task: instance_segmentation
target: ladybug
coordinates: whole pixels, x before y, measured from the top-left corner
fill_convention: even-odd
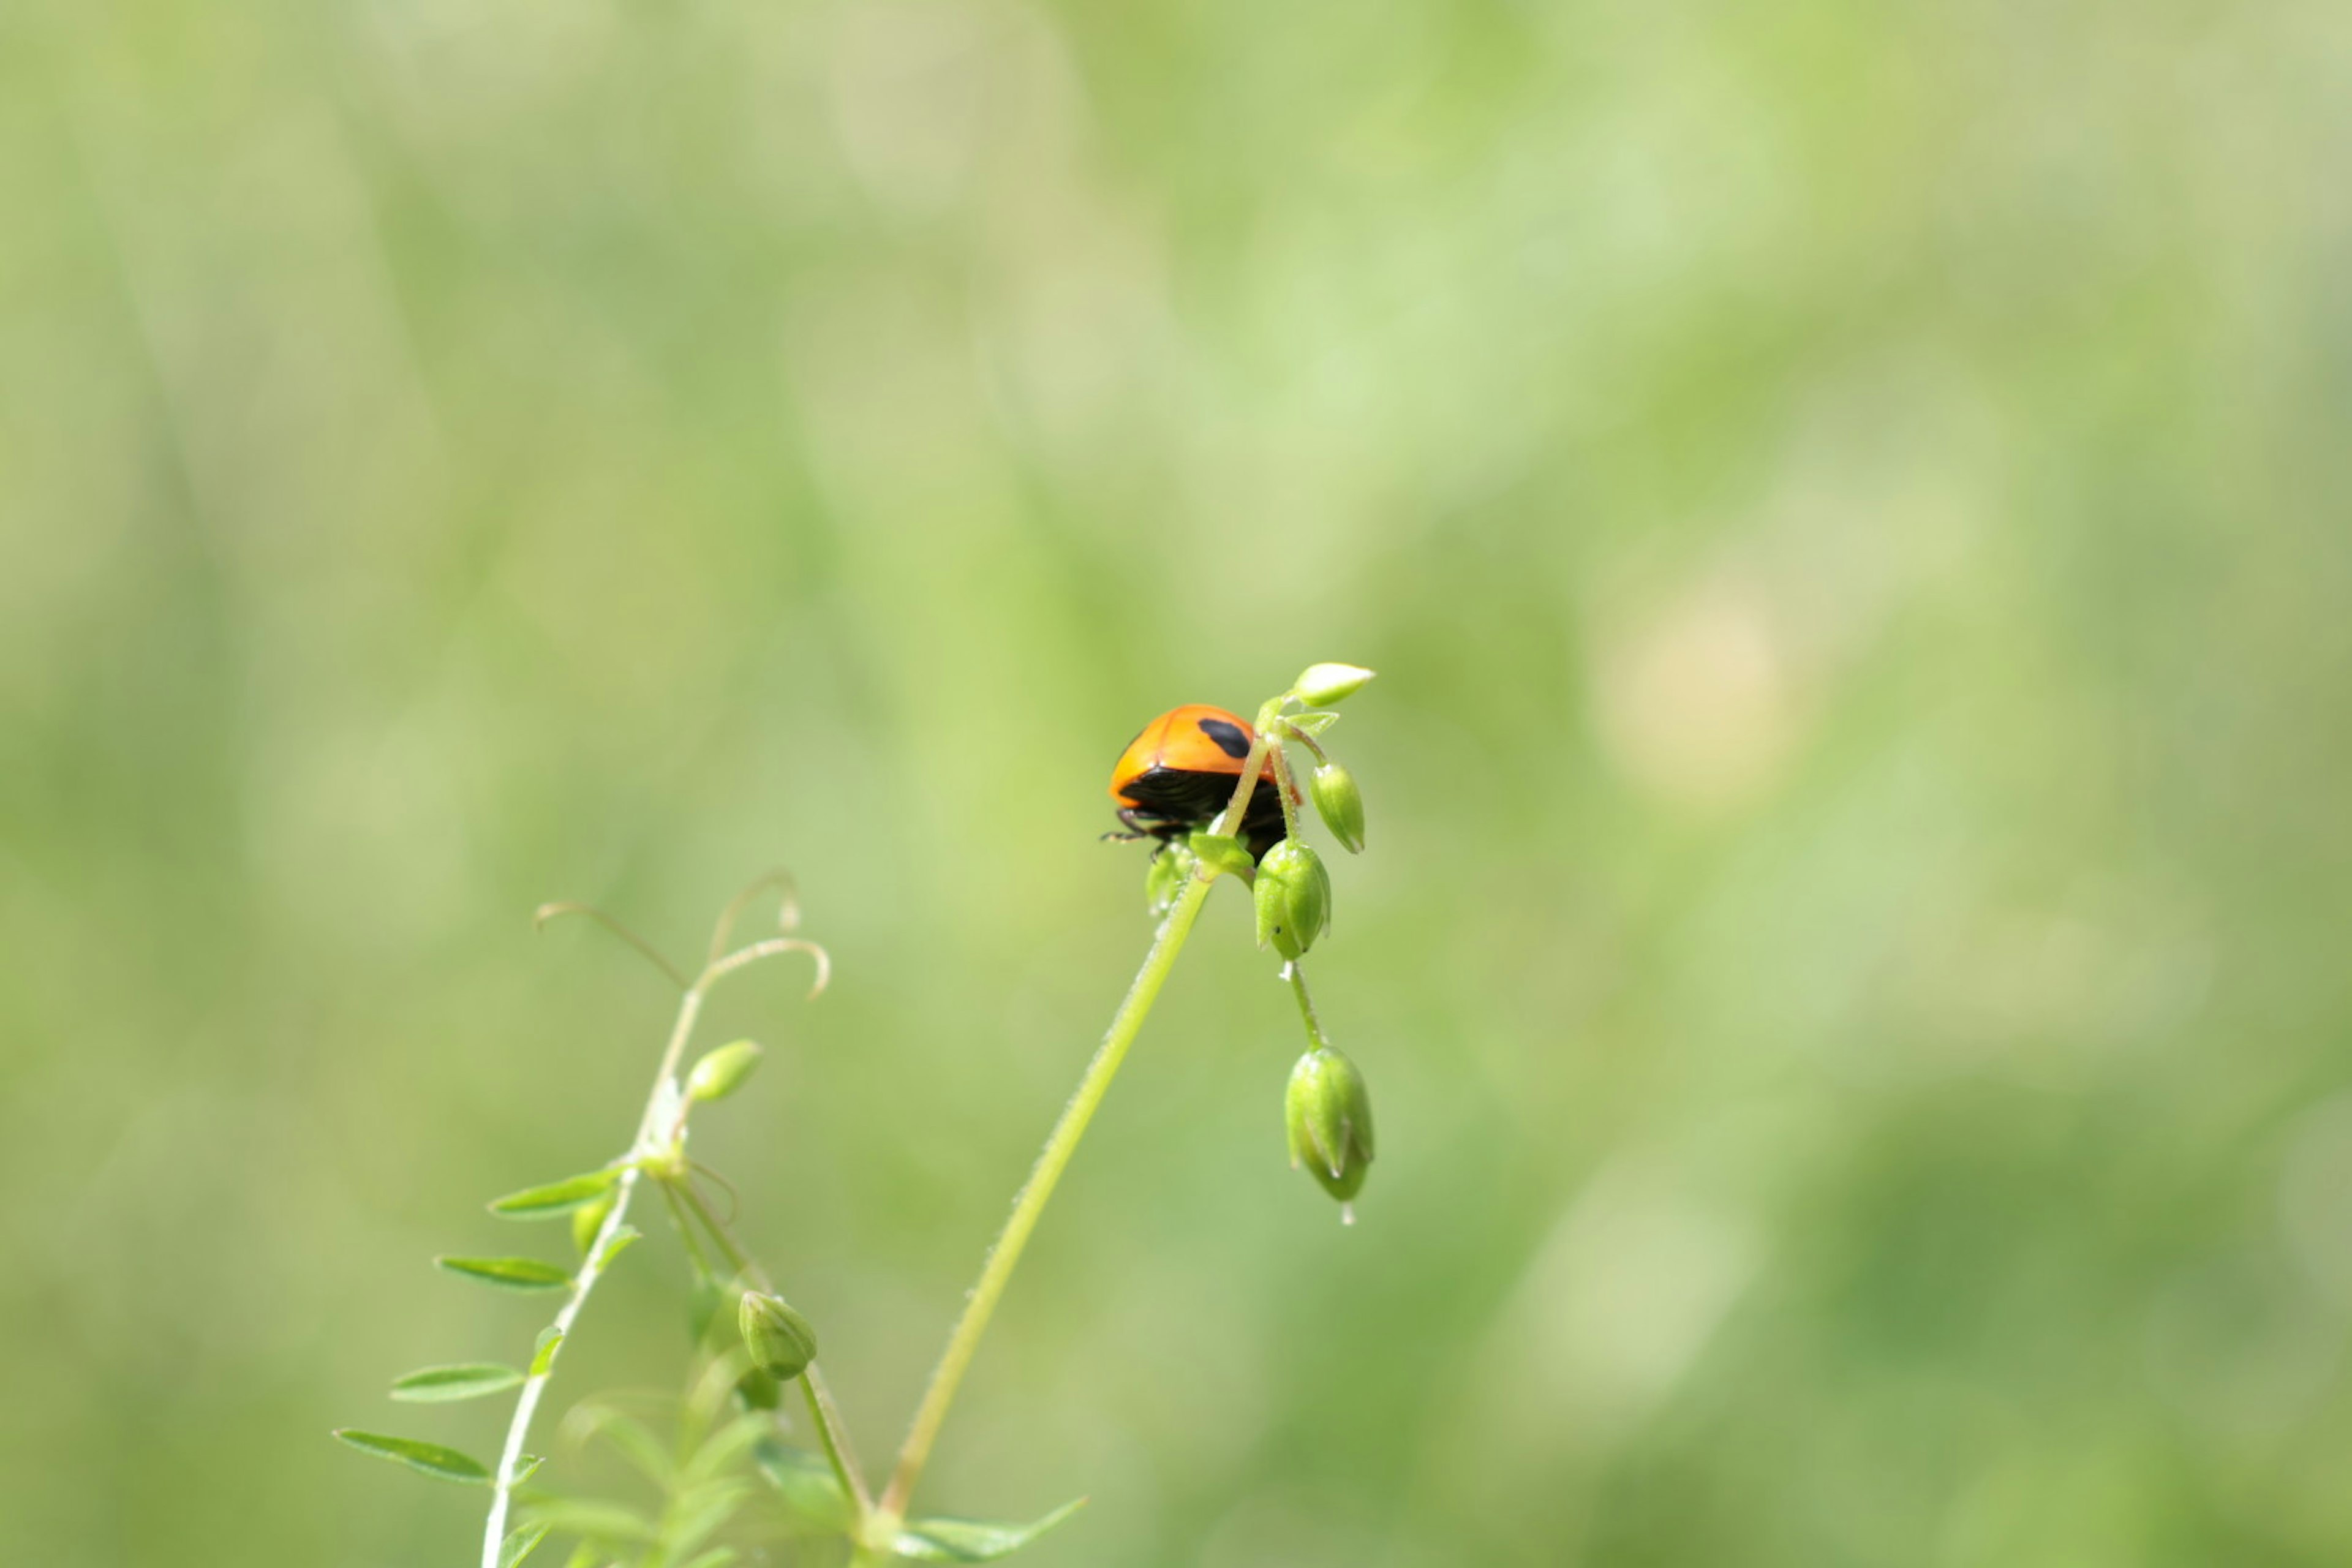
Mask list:
[[[1235,714],[1209,705],[1191,704],[1173,709],[1149,722],[1126,749],[1113,770],[1108,792],[1118,805],[1118,817],[1131,831],[1108,837],[1126,839],[1151,837],[1164,844],[1211,823],[1231,801],[1255,736],[1250,725]],[[1262,758],[1257,783],[1243,818],[1240,834],[1255,859],[1284,837],[1283,812],[1271,756]]]

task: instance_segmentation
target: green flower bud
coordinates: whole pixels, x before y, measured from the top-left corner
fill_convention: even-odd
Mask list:
[[[817,1344],[814,1330],[805,1318],[778,1296],[747,1291],[740,1300],[740,1327],[755,1367],[783,1382],[800,1375],[815,1357]]]
[[[689,1073],[687,1088],[688,1098],[696,1101],[715,1101],[730,1096],[743,1084],[755,1070],[761,1057],[761,1047],[746,1038],[715,1049],[698,1060]]]
[[[1292,690],[1298,699],[1311,707],[1326,707],[1338,702],[1360,689],[1376,675],[1374,671],[1359,667],[1337,663],[1319,663],[1310,667],[1299,677]]]
[[[1336,841],[1351,853],[1360,852],[1364,845],[1364,809],[1360,789],[1348,769],[1336,763],[1326,763],[1314,769],[1308,791],[1321,818]]]
[[[614,1206],[614,1197],[609,1192],[604,1195],[573,1209],[570,1217],[572,1235],[576,1248],[584,1257],[589,1254]]]
[[[1330,886],[1327,869],[1310,846],[1286,838],[1271,847],[1258,865],[1253,889],[1258,945],[1270,946],[1287,960],[1302,956],[1328,925]]]
[[[1360,1190],[1375,1152],[1371,1113],[1365,1080],[1353,1061],[1339,1050],[1324,1047],[1302,1056],[1289,1079],[1286,1104],[1286,1122],[1289,1152],[1294,1165],[1303,1164],[1335,1198],[1346,1204]]]
[[[1146,891],[1148,913],[1155,917],[1166,914],[1177,900],[1196,865],[1196,858],[1188,847],[1171,843],[1152,856],[1148,865]]]

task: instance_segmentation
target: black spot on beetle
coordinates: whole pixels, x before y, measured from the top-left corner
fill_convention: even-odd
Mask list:
[[[1197,721],[1199,729],[1227,755],[1236,759],[1245,759],[1251,745],[1250,738],[1242,728],[1225,721],[1215,719],[1202,719]]]

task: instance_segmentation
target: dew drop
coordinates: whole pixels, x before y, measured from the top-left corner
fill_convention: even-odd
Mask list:
[[[1351,1202],[1342,1204],[1340,1213],[1342,1226],[1352,1226],[1356,1222],[1355,1213]]]

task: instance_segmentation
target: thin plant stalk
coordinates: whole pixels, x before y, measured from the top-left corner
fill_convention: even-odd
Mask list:
[[[499,1568],[516,1478],[531,1422],[552,1373],[552,1365],[532,1372],[520,1391],[501,1450],[484,1537],[482,1568]],[[573,1279],[568,1299],[553,1321],[554,1331],[567,1336],[604,1271],[604,1250],[622,1226],[642,1172],[634,1162],[623,1173],[614,1191],[614,1203]],[[641,1121],[640,1141],[658,1118],[673,1079],[674,1067],[693,1030],[704,999],[703,988],[697,984],[685,990],[665,1055],[663,1070],[657,1077]]]
[[[1040,1217],[1145,1021],[1188,938],[1216,874],[1205,865],[1195,871],[1165,916],[1144,961],[1074,1093],[1048,1136],[984,1262],[915,1414],[870,1527],[859,1539],[852,1568],[884,1563],[961,1381]],[[1271,721],[1282,703],[1278,699],[1263,711],[1235,792],[1213,831],[1229,834],[1241,820],[1271,743]]]

